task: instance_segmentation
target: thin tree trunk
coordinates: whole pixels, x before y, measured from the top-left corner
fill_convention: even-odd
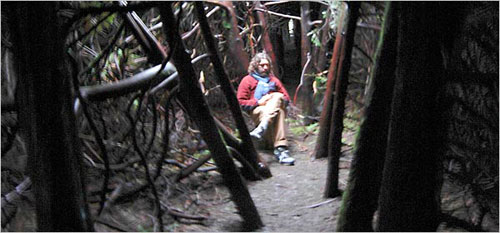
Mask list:
[[[231,52],[235,57],[238,61],[239,66],[239,72],[242,74],[246,73],[249,63],[249,59],[248,55],[245,51],[244,44],[238,29],[238,23],[234,9],[232,1],[219,1],[221,5],[225,6],[226,10],[228,11],[231,22],[231,32],[234,38],[231,41],[231,46],[229,46]]]
[[[253,230],[264,226],[248,190],[236,168],[231,158],[220,133],[216,126],[206,102],[195,78],[196,75],[190,61],[190,57],[185,51],[181,37],[179,36],[177,27],[170,3],[164,3],[160,5],[160,12],[162,19],[166,36],[173,53],[172,57],[180,75],[179,96],[183,100],[190,115],[199,127],[203,138],[207,143],[209,149],[226,185],[231,193],[231,197],[244,221],[245,227]]]
[[[299,98],[294,98],[294,102],[297,101],[297,105],[303,112],[306,117],[303,124],[308,125],[312,123],[310,116],[312,116],[315,114],[313,105],[311,104],[313,101],[313,85],[314,77],[310,75],[312,74],[313,66],[311,60],[312,55],[311,52],[311,42],[307,34],[311,31],[310,17],[311,11],[309,2],[300,2],[301,21],[300,38],[301,44],[300,50],[302,71],[301,82],[298,87],[295,95]]]
[[[262,37],[261,42],[262,40],[262,46],[271,59],[272,67],[272,71],[277,77],[279,74],[278,65],[276,61],[276,56],[274,52],[272,44],[270,40],[267,23],[267,21],[265,17],[263,12],[259,11],[256,11],[257,16],[260,24],[262,28]],[[257,7],[261,8],[265,8],[266,7],[259,2],[261,1],[258,1],[255,3]]]
[[[349,15],[346,36],[346,44],[345,57],[342,62],[342,71],[336,82],[335,88],[336,92],[333,109],[333,113],[330,132],[328,147],[328,164],[327,183],[326,183],[324,196],[331,198],[340,195],[340,192],[338,188],[338,165],[341,152],[341,143],[343,127],[343,118],[345,107],[345,99],[347,94],[347,90],[352,50],[354,42],[354,37],[356,26],[356,22],[359,15],[360,2],[349,2]]]
[[[317,57],[317,61],[315,65],[316,69],[316,72],[321,72],[324,70],[326,62],[326,54],[327,44],[329,39],[330,23],[330,11],[329,11],[327,6],[323,6],[321,11],[327,11],[327,13],[324,25],[321,31],[321,39],[320,41],[321,45],[318,52],[318,53],[314,55]],[[342,21],[342,16],[340,18]],[[341,11],[343,12],[342,8]]]
[[[307,60],[307,54],[310,53],[311,47],[311,42],[308,36],[307,35],[311,29],[310,22],[310,3],[308,2],[300,2],[301,26],[301,37],[300,35],[301,43],[301,67],[304,67]]]
[[[197,10],[197,14],[203,35],[205,39],[207,47],[211,54],[211,60],[218,78],[221,88],[224,93],[231,112],[236,124],[237,129],[239,130],[242,141],[242,151],[240,151],[256,171],[261,171],[262,175],[270,177],[271,173],[268,167],[261,167],[265,164],[261,163],[265,159],[260,158],[254,146],[250,136],[249,131],[244,120],[235,92],[225,72],[224,67],[219,58],[215,42],[211,33],[209,25],[205,16],[205,13],[202,2],[195,2],[195,6]],[[260,163],[262,166],[259,166],[259,161]]]
[[[281,28],[276,28],[278,29],[272,30],[270,32],[270,37],[275,51],[276,59],[278,67],[277,71],[281,71],[278,77],[284,82],[285,70],[285,63],[284,46],[282,33]]]
[[[72,109],[71,82],[68,71],[65,67],[64,39],[67,35],[59,22],[57,2],[39,2],[35,3],[17,2],[6,4],[2,3],[2,7],[8,7],[9,17],[12,27],[14,51],[16,62],[16,68],[19,80],[17,88],[16,99],[22,133],[27,142],[28,164],[28,172],[33,184],[32,186],[36,201],[37,231],[93,231],[87,204],[86,206],[84,184],[81,172],[81,153],[75,125],[76,119]]]
[[[313,156],[313,158],[323,158],[328,157],[328,149],[329,135],[331,122],[333,102],[334,94],[333,95],[334,85],[335,80],[338,76],[337,74],[340,67],[339,62],[341,55],[341,51],[344,47],[344,41],[342,33],[344,26],[346,11],[344,3],[340,15],[333,52],[327,77],[327,85],[324,97],[324,102],[323,107],[320,118],[320,130],[317,139]]]
[[[368,87],[368,91],[365,100],[366,107],[356,141],[351,166],[348,183],[343,199],[337,226],[337,231],[348,232],[359,231],[364,232],[373,231],[372,225],[373,217],[378,205],[378,200],[380,184],[382,177],[382,170],[385,157],[392,97],[394,85],[394,81],[397,47],[393,45],[397,44],[397,20],[390,2],[386,3],[385,16],[378,44],[377,54],[375,56],[375,63]]]
[[[295,55],[295,66],[298,71],[299,72],[296,72],[300,74],[302,70],[301,61],[301,33],[301,21],[297,20],[293,20],[294,28],[293,32],[294,34]],[[300,2],[296,5],[300,7]]]
[[[386,158],[384,167],[379,199],[379,231],[435,231],[439,223],[439,203],[437,170],[438,171],[439,138],[438,110],[435,103],[438,89],[440,84],[442,64],[438,39],[438,31],[428,25],[436,24],[438,17],[438,11],[435,4],[421,2],[415,3],[401,3],[395,3],[399,19],[397,64],[395,85]]]

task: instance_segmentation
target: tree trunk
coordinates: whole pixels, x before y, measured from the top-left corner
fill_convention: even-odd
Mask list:
[[[324,197],[334,197],[340,195],[340,192],[338,188],[338,165],[341,152],[341,143],[343,127],[343,118],[345,107],[345,99],[347,94],[347,90],[352,50],[354,42],[354,36],[356,27],[356,23],[359,15],[360,2],[349,2],[349,15],[346,36],[345,53],[345,57],[342,62],[342,71],[336,82],[335,88],[336,92],[333,109],[333,113],[330,132],[328,147],[328,163],[327,184],[326,182]]]
[[[244,75],[243,74],[247,73],[247,69],[249,64],[249,60],[248,55],[245,51],[244,44],[242,39],[239,33],[238,27],[238,23],[235,12],[233,7],[233,3],[230,1],[220,1],[220,5],[221,4],[226,7],[227,12],[228,11],[231,22],[231,32],[234,38],[231,41],[231,46],[229,46],[230,50],[233,55],[237,60],[239,65],[238,69],[238,74]]]
[[[194,2],[197,10],[197,14],[203,35],[205,39],[207,47],[211,54],[211,59],[215,72],[225,96],[231,112],[236,124],[237,129],[239,130],[242,141],[242,153],[256,171],[261,171],[261,174],[270,177],[271,173],[268,167],[263,167],[264,158],[260,158],[254,146],[250,136],[249,131],[244,120],[235,92],[225,72],[223,65],[220,60],[217,51],[216,45],[211,32],[209,25],[205,16],[205,13],[202,2]],[[259,161],[263,165],[259,167]]]
[[[301,61],[301,33],[301,21],[297,20],[293,20],[294,28],[293,33],[294,31],[294,35],[295,55],[295,66],[297,69],[297,73],[299,73],[300,74],[302,70]],[[300,4],[297,5],[300,6]]]
[[[87,204],[86,206],[84,184],[81,172],[81,153],[75,125],[76,121],[72,106],[71,85],[71,79],[65,65],[64,40],[68,32],[62,30],[57,10],[58,6],[56,2],[39,2],[35,3],[19,2],[14,2],[1,5],[8,8],[10,22],[16,61],[16,68],[19,80],[17,88],[16,99],[22,133],[27,143],[28,163],[28,172],[33,184],[32,186],[36,201],[37,231],[93,231]]]
[[[313,60],[311,57],[311,42],[307,34],[311,31],[310,18],[310,14],[311,14],[309,2],[300,2],[301,9],[300,10],[301,14],[300,45],[301,66],[302,70],[302,74],[300,78],[300,83],[296,91],[294,101],[296,105],[300,108],[306,117],[304,119],[304,124],[308,125],[312,123],[311,117],[315,114],[313,105],[310,103],[313,103],[313,84],[314,78],[312,75],[313,65],[311,60]]]
[[[164,32],[171,48],[173,61],[178,70],[180,78],[179,87],[180,88],[179,97],[183,100],[190,115],[197,124],[200,129],[203,138],[206,142],[225,183],[229,190],[232,199],[236,204],[239,213],[243,218],[245,227],[249,229],[255,229],[260,228],[263,224],[248,190],[236,168],[231,158],[219,131],[218,131],[209,109],[197,82],[195,73],[190,61],[190,57],[186,52],[176,26],[170,3],[165,3],[160,5],[160,12],[162,19]]]
[[[366,107],[356,141],[351,166],[348,183],[343,199],[337,226],[337,231],[347,232],[357,231],[366,232],[373,231],[372,223],[374,212],[377,210],[380,184],[382,177],[382,172],[385,156],[392,96],[394,85],[394,81],[397,47],[393,45],[397,44],[397,18],[390,2],[386,3],[385,16],[378,44],[377,54],[375,56],[375,63],[368,87],[368,91],[365,100]]]
[[[273,30],[271,30],[269,34],[273,45],[273,47],[275,50],[276,60],[278,67],[277,71],[281,71],[278,75],[278,76],[284,83],[285,71],[285,64],[284,45],[282,33],[282,29],[280,28],[276,28]]]
[[[318,54],[314,54],[317,58],[317,62],[315,63],[316,71],[317,72],[321,72],[324,70],[327,58],[326,54],[327,48],[327,44],[329,40],[330,22],[330,11],[329,11],[327,6],[322,6],[322,11],[326,11],[327,12],[325,20],[324,25],[321,31],[321,39],[320,41],[321,45],[318,50]],[[343,12],[343,9],[340,10]],[[342,19],[342,15],[341,17],[341,21]]]
[[[274,52],[273,48],[269,35],[269,29],[267,25],[267,21],[265,17],[263,12],[259,11],[256,11],[257,17],[262,29],[262,35],[261,33],[262,39],[261,38],[262,43],[262,47],[269,56],[271,59],[272,67],[272,71],[277,77],[279,74],[278,65],[276,61],[276,56]],[[255,2],[256,6],[257,7],[262,8],[266,7],[260,3],[260,1]]]
[[[323,107],[320,118],[320,130],[317,139],[313,156],[315,158],[323,158],[328,157],[328,148],[329,136],[332,114],[333,101],[334,95],[333,91],[335,86],[334,85],[340,67],[339,62],[341,55],[341,51],[344,47],[344,41],[342,33],[343,31],[346,11],[345,6],[341,11],[340,15],[340,19],[338,24],[335,42],[333,50],[333,53],[327,77],[327,85],[324,97],[324,102]],[[341,4],[344,6],[346,4]]]
[[[379,220],[378,231],[435,231],[438,225],[439,201],[437,191],[438,180],[437,176],[438,166],[439,143],[438,132],[439,124],[435,114],[438,110],[435,105],[438,88],[440,84],[442,65],[436,27],[428,27],[437,23],[438,12],[434,3],[394,3],[399,18],[397,66],[389,134],[387,151],[382,180],[379,199]]]

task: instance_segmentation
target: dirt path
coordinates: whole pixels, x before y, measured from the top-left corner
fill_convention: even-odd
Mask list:
[[[258,150],[267,160],[274,176],[266,180],[247,183],[249,190],[265,226],[258,231],[287,232],[301,231],[302,232],[335,231],[338,210],[340,205],[340,197],[329,199],[323,198],[323,193],[326,180],[327,168],[327,159],[311,160],[309,155],[314,147],[315,137],[311,137],[302,142],[299,138],[289,137],[291,142],[290,149],[292,156],[296,158],[296,164],[292,166],[284,166],[277,163],[270,151]],[[183,228],[187,231],[245,231],[241,227],[242,220],[237,213],[234,203],[229,200],[229,195],[226,188],[220,182],[217,189],[227,201],[219,201],[207,209],[210,214],[211,222],[203,226],[199,225]],[[350,154],[340,160],[340,188],[344,190],[348,173]],[[214,195],[208,193],[204,195]]]

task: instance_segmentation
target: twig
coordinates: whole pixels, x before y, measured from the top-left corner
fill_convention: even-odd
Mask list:
[[[354,44],[354,48],[355,48],[367,58],[369,59],[370,63],[374,64],[373,63],[373,59],[372,61],[371,55],[370,57],[367,52],[366,52],[358,46],[359,45]]]
[[[1,202],[1,212],[2,210],[1,219],[1,224],[2,228],[5,228],[6,226],[12,219],[15,215],[16,214],[17,206],[22,196],[26,195],[26,193],[30,188],[32,183],[29,177],[27,177],[24,181],[17,185],[15,189],[10,192],[2,197]]]
[[[118,226],[116,225],[105,221],[99,218],[95,220],[95,223],[99,223],[111,228],[120,232],[129,232],[123,228],[124,227]]]
[[[158,215],[158,219],[160,226],[160,231],[163,231],[163,221],[161,216],[162,214],[158,193],[156,187],[152,178],[150,174],[149,168],[146,159],[147,153],[149,153],[149,150],[146,150],[146,154],[143,153],[138,146],[135,131],[137,120],[134,120],[130,113],[130,109],[132,105],[133,101],[132,100],[127,109],[127,113],[126,114],[130,121],[132,128],[131,128],[133,147],[136,152],[140,156],[142,164],[145,170],[147,183],[151,186],[152,191],[155,198],[155,202],[159,210]],[[139,101],[139,107],[138,105],[137,112],[141,111],[140,110],[142,105],[142,101]],[[145,92],[141,91],[139,100],[141,100],[144,96]],[[136,113],[137,119],[140,117],[138,113]]]
[[[119,36],[123,30],[124,28],[124,24],[122,23],[118,29],[116,34],[114,36],[111,41],[107,46],[91,63],[91,64],[86,67],[86,69],[85,69],[79,73],[77,77],[77,81],[79,81],[79,78],[84,74],[92,70],[93,67],[103,58],[105,54],[109,54],[108,53],[116,42],[118,40]]]
[[[312,208],[316,208],[323,205],[330,203],[336,200],[337,200],[337,198],[333,198],[322,202],[307,206],[300,208],[301,209]]]
[[[265,13],[269,13],[269,14],[278,16],[286,18],[288,18],[300,21],[302,20],[301,17],[289,15],[282,14],[267,10],[268,9],[262,9],[257,7],[253,9],[257,10],[255,11],[260,11]]]
[[[298,93],[302,87],[304,82],[305,73],[311,60],[311,56],[309,52],[307,55],[307,59],[306,63],[305,63],[302,71],[301,76],[300,82],[296,89],[293,101],[293,104],[296,105],[296,102]]]
[[[160,202],[162,206],[166,208],[167,209],[167,213],[172,216],[177,217],[194,220],[202,221],[207,219],[209,217],[201,216],[197,216],[186,214],[179,210],[174,209],[170,207],[166,204],[164,202]]]
[[[113,14],[109,12],[106,16],[103,17],[94,25],[87,31],[83,34],[79,36],[72,41],[67,45],[68,48],[72,46],[77,42],[88,35],[98,27],[98,26],[112,15]]]
[[[161,153],[161,157],[160,158],[157,162],[157,171],[155,175],[155,181],[160,174],[160,169],[163,163],[165,157],[168,153],[169,149],[169,136],[170,132],[169,127],[169,115],[168,110],[172,105],[171,101],[174,96],[178,93],[178,87],[174,87],[172,91],[168,96],[165,102],[165,117],[164,121],[165,127],[164,126],[163,145],[163,153]]]

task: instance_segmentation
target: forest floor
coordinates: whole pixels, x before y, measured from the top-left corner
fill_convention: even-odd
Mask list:
[[[331,198],[324,198],[323,193],[326,182],[327,168],[327,159],[320,159],[312,160],[311,156],[316,140],[316,135],[311,133],[296,135],[288,132],[290,154],[296,159],[295,166],[280,165],[273,156],[271,151],[258,149],[258,151],[267,161],[273,176],[267,179],[256,181],[246,181],[250,193],[265,226],[257,231],[272,232],[288,232],[299,231],[304,232],[335,231],[336,223],[341,197]],[[229,191],[223,184],[221,175],[215,171],[205,173],[194,173],[177,184],[170,184],[169,193],[178,193],[161,200],[173,209],[187,215],[204,218],[199,220],[180,217],[176,219],[166,214],[164,219],[165,231],[196,232],[218,232],[247,231],[242,227],[243,220],[237,212],[235,204],[230,199]],[[155,221],[151,198],[137,197],[133,201],[116,205],[101,217],[101,223],[106,222],[108,226],[96,223],[96,231],[114,231],[118,229],[108,228],[109,224],[117,226],[124,231],[158,231]],[[352,157],[350,147],[344,146],[345,155],[340,160],[339,186],[341,190],[345,189],[350,163]],[[354,132],[347,134],[349,141],[353,140]]]
[[[327,172],[327,159],[320,159],[312,160],[311,155],[317,136],[312,135],[304,139],[304,135],[297,136],[289,134],[289,148],[296,161],[294,166],[287,166],[281,165],[273,158],[272,151],[258,150],[267,161],[273,175],[272,177],[261,181],[247,182],[248,188],[265,226],[257,231],[286,232],[298,231],[302,232],[335,231],[337,215],[340,205],[341,197],[331,198],[323,198]],[[214,182],[214,189],[208,189],[200,195],[219,195],[208,209],[211,220],[209,224],[203,225],[190,225],[180,226],[174,230],[181,231],[246,231],[242,227],[242,219],[237,213],[234,203],[229,200],[229,194],[226,187],[222,186],[222,181],[219,176]],[[350,150],[346,147],[347,153],[340,159],[339,188],[344,189],[346,184],[351,158]],[[348,137],[352,138],[352,132]]]

